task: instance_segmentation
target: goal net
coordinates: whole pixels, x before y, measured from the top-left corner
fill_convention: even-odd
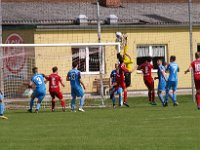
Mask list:
[[[66,101],[67,106],[70,106],[71,94],[70,83],[66,81],[67,72],[72,69],[72,62],[78,62],[78,68],[81,72],[81,77],[86,87],[85,94],[85,106],[105,106],[107,102],[105,101],[109,93],[109,75],[114,67],[114,62],[116,62],[116,47],[120,47],[120,43],[72,43],[70,44],[3,44],[0,58],[1,64],[1,89],[3,92],[7,103],[10,108],[27,108],[30,97],[30,94],[28,88],[28,84],[30,81],[33,74],[31,69],[34,67],[38,67],[39,73],[42,73],[46,75],[50,75],[54,66],[58,66],[58,73],[62,78],[63,82],[64,80],[65,87],[60,88],[63,94]],[[48,91],[49,83],[46,83],[47,89],[47,95],[46,95],[42,105],[44,107],[49,107],[51,97]],[[105,53],[110,56],[110,64],[105,64],[105,59],[104,57]],[[58,104],[60,102],[57,100]],[[78,99],[77,102],[78,105]]]

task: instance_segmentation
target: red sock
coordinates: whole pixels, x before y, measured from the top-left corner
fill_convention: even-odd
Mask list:
[[[153,103],[155,100],[155,92],[153,90],[151,100]]]
[[[127,91],[124,91],[124,101],[126,104],[127,100]]]
[[[55,107],[55,101],[52,101],[52,109],[56,108]]]
[[[150,101],[151,103],[151,92],[148,92],[149,103]]]
[[[64,109],[65,105],[65,101],[63,100],[61,100],[61,105]]]
[[[196,99],[197,107],[200,107],[200,93],[197,92],[196,95]]]

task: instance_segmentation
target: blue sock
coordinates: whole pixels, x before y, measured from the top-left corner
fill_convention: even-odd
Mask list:
[[[169,91],[166,91],[165,102],[168,103]]]
[[[176,94],[174,92],[173,97],[173,99],[172,99],[175,104],[177,99],[176,98]]]
[[[158,95],[158,96],[162,104],[164,104],[164,99],[162,93],[161,93],[159,94]]]
[[[74,110],[75,108],[75,102],[76,98],[74,97],[72,97],[71,104],[71,109]]]
[[[119,94],[119,105],[122,105],[123,101],[122,100],[122,94]]]
[[[39,110],[40,108],[41,103],[37,103],[36,109]]]
[[[31,98],[30,103],[30,109],[32,109],[34,104],[34,100],[35,99]]]
[[[115,97],[115,96],[113,96],[112,101],[114,105],[116,100]]]
[[[84,102],[84,97],[85,96],[81,97],[80,102],[80,108],[83,108]]]
[[[0,103],[0,115],[3,115],[4,114],[4,110],[5,106],[3,103]]]

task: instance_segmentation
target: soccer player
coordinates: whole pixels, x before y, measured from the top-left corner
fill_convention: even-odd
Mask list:
[[[171,56],[170,59],[170,64],[167,65],[166,70],[167,71],[169,71],[169,75],[166,88],[166,95],[165,102],[165,106],[168,106],[168,97],[170,97],[172,99],[174,106],[178,106],[178,104],[176,96],[176,92],[178,81],[178,77],[177,73],[179,72],[179,67],[177,63],[175,62],[176,60],[176,56]],[[172,94],[170,93],[169,92],[171,88],[172,90]]]
[[[4,116],[4,112],[5,106],[3,102],[3,97],[4,97],[2,92],[0,90],[0,118],[3,119],[8,119],[8,118]]]
[[[194,76],[194,80],[196,91],[196,99],[197,109],[200,110],[200,53],[198,52],[195,53],[195,59],[197,60],[195,60],[191,63],[189,67],[185,72],[185,74],[186,74],[192,70],[193,70]]]
[[[120,86],[123,90],[124,94],[124,100],[123,104],[128,107],[129,107],[128,103],[127,102],[127,90],[125,80],[124,73],[126,72],[130,72],[126,67],[124,63],[124,59],[121,55],[119,52],[117,55],[117,57],[120,63],[118,66],[116,78],[116,82],[117,80],[115,88],[113,92],[111,92],[110,97],[110,99],[112,99],[114,95],[114,94],[118,89]],[[133,70],[132,71],[133,73]]]
[[[71,108],[72,112],[75,112],[75,103],[76,97],[81,97],[80,102],[80,106],[78,110],[81,112],[86,112],[83,110],[84,100],[84,93],[83,88],[84,90],[86,89],[84,84],[82,80],[81,81],[81,76],[80,71],[76,68],[78,68],[78,63],[74,62],[72,64],[73,69],[68,72],[67,77],[67,81],[70,81],[71,89],[71,94],[72,98],[71,103]]]
[[[63,98],[63,94],[61,93],[59,84],[61,84],[64,88],[65,86],[62,80],[62,79],[58,74],[58,66],[57,68],[56,66],[52,68],[52,71],[53,73],[47,77],[46,78],[48,82],[49,80],[49,91],[52,98],[52,112],[55,111],[55,99],[56,97],[60,99],[59,100],[61,101],[62,110],[65,111],[65,102]]]
[[[150,104],[155,105],[156,105],[155,100],[155,94],[154,85],[154,81],[152,77],[152,73],[153,65],[149,62],[151,62],[151,58],[149,57],[150,58],[146,58],[145,62],[139,66],[138,65],[138,70],[141,70],[143,72],[143,76],[144,82],[146,86],[148,89],[148,96]]]
[[[45,76],[44,74],[38,73],[38,68],[36,67],[35,66],[32,70],[32,71],[34,75],[33,75],[29,84],[29,87],[32,87],[34,83],[35,87],[35,89],[31,97],[30,103],[30,107],[28,111],[31,112],[32,112],[32,110],[34,103],[34,99],[36,98],[38,99],[36,109],[35,111],[37,114],[40,108],[41,103],[44,98],[46,94]]]
[[[118,64],[115,64],[115,69],[111,72],[110,77],[110,82],[111,92],[114,91],[116,84],[116,78],[118,66]],[[120,86],[114,94],[118,94],[119,96],[119,106],[123,105],[122,104],[122,89]],[[113,104],[113,108],[115,108],[115,96],[113,96],[112,100]]]
[[[158,89],[157,93],[160,100],[163,106],[165,106],[165,102],[163,96],[163,91],[166,91],[166,77],[165,68],[162,64],[162,59],[158,59],[157,61],[158,69],[158,73],[157,71],[158,77],[153,78],[156,80],[157,78],[159,81],[158,85]]]

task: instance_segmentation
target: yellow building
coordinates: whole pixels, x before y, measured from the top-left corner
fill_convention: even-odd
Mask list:
[[[137,5],[130,3],[127,7],[127,9],[117,8],[110,8],[102,7],[103,15],[103,19],[101,35],[101,42],[115,42],[115,32],[119,31],[127,34],[129,51],[128,52],[134,60],[134,66],[141,63],[145,56],[152,56],[154,65],[153,76],[157,76],[156,63],[156,59],[161,56],[168,64],[170,55],[176,55],[180,70],[178,75],[179,79],[178,89],[191,88],[191,79],[190,75],[184,75],[184,71],[188,66],[190,62],[190,49],[188,23],[186,15],[184,11],[186,4],[177,4],[159,5],[155,11],[144,9],[142,14],[138,13],[131,17],[130,15],[133,9],[136,14],[139,7],[149,8],[149,4],[137,4]],[[32,6],[26,3],[26,9],[22,10],[22,12],[28,10],[27,15],[28,17],[20,21],[11,17],[7,20],[3,21],[3,42],[9,41],[9,36],[15,34],[19,35],[22,38],[21,43],[47,44],[52,43],[89,43],[98,42],[97,33],[97,27],[96,22],[92,23],[92,20],[87,12],[81,16],[76,11],[81,4],[74,5],[74,9],[69,16],[59,16],[61,10],[65,8],[69,10],[72,6],[60,4],[52,4],[52,12],[57,13],[61,20],[51,17],[51,15],[45,16],[45,12],[43,17],[48,19],[44,20],[40,17],[33,21],[33,14],[38,12],[41,4],[33,10],[31,10]],[[99,78],[99,58],[98,47],[80,47],[41,47],[27,48],[25,57],[29,57],[30,58],[26,64],[25,74],[24,80],[21,82],[17,80],[21,85],[24,82],[29,80],[31,75],[31,67],[35,65],[39,68],[39,71],[45,74],[50,74],[52,66],[58,66],[60,74],[65,81],[67,73],[71,68],[72,61],[79,61],[83,79],[87,88],[86,92],[95,92],[97,88],[94,88],[93,81]],[[104,71],[103,78],[109,78],[111,72],[114,68],[114,63],[117,62],[116,55],[116,51],[114,46],[105,46],[103,52]],[[129,90],[142,90],[146,89],[141,72],[137,71],[132,73],[132,83]],[[194,20],[195,24],[193,31],[193,47],[194,53],[200,46],[200,23],[198,20]],[[178,11],[174,11],[172,15],[163,11],[176,6]],[[66,93],[70,92],[69,82],[67,85],[62,91]],[[10,7],[13,3],[3,4],[3,8]],[[87,3],[87,7],[95,10],[90,3]],[[41,8],[45,9],[47,4],[43,3]],[[195,6],[196,11],[200,11],[198,8],[200,3]],[[59,12],[55,12],[57,7],[60,8]],[[13,11],[7,13],[12,16]],[[120,16],[119,12],[124,15]],[[115,13],[117,15],[109,15]],[[140,17],[136,19],[134,16]],[[156,85],[157,87],[157,81],[155,81]],[[19,67],[18,65],[13,67]],[[16,85],[22,87],[24,86]]]

